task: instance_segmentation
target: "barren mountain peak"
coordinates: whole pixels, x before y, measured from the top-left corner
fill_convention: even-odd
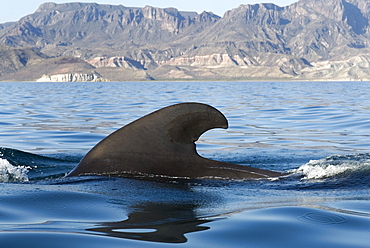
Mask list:
[[[369,27],[370,11],[370,0],[301,0],[293,4],[283,7],[268,3],[242,5],[226,12],[222,18],[210,12],[185,12],[172,7],[162,8],[147,6],[142,8],[117,5],[102,5],[94,3],[43,3],[36,12],[27,16],[16,22],[0,26],[0,44],[17,48],[31,47],[42,53],[52,57],[73,56],[83,60],[92,61],[94,67],[100,68],[109,66],[111,74],[113,67],[131,70],[145,70],[160,79],[159,70],[165,75],[186,75],[186,78],[201,78],[213,75],[219,78],[246,78],[260,76],[264,74],[271,78],[271,71],[276,77],[317,78],[321,75],[334,75],[333,70],[341,67],[337,64],[349,63],[349,58],[369,57],[370,31]],[[321,66],[323,61],[336,65],[326,70]],[[362,67],[367,60],[352,59]],[[179,74],[176,68],[171,72],[171,66],[182,67]],[[253,71],[258,68],[262,71],[257,74]],[[100,62],[94,58],[106,58]],[[347,72],[349,76],[356,74]],[[316,67],[320,72],[315,73]]]

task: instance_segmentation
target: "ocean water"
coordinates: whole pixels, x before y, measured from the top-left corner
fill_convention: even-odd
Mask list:
[[[260,247],[370,247],[370,83],[366,82],[127,82],[121,83],[0,83],[0,247]],[[96,143],[117,129],[157,109],[181,102],[202,102],[218,108],[229,119],[229,129],[216,129],[206,132],[197,143],[197,150],[203,156],[212,159],[289,173],[287,177],[276,180],[247,180],[243,181],[172,179],[148,179],[112,178],[95,176],[63,178]]]

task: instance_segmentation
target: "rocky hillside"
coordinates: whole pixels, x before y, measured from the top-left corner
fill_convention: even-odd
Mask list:
[[[7,74],[11,74],[16,72],[24,68],[33,64],[37,64],[47,59],[49,57],[34,48],[14,48],[0,45],[0,77]]]
[[[0,66],[0,80],[43,80],[55,75],[79,73],[79,75],[64,77],[73,80],[107,80],[122,81],[126,80],[179,79],[232,80],[241,79],[342,80],[370,80],[370,0],[301,0],[289,6],[281,7],[271,4],[242,5],[225,13],[223,17],[208,13],[183,12],[173,8],[160,9],[149,6],[142,8],[84,3],[69,3],[63,4],[45,3],[34,13],[24,17],[15,23],[0,24],[0,52],[2,60]],[[75,57],[83,68],[77,72],[72,71],[73,66],[67,66],[45,72],[41,75],[34,74],[32,78],[26,78],[26,71],[48,60],[64,57],[68,58]]]

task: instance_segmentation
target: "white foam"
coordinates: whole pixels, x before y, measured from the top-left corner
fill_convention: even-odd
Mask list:
[[[29,180],[27,174],[30,167],[22,166],[13,166],[8,160],[0,158],[0,182],[24,182]]]
[[[350,155],[346,157],[340,156],[334,156],[323,159],[317,160],[312,160],[298,168],[292,171],[293,173],[303,175],[303,179],[320,179],[332,177],[340,174],[347,173],[364,170],[368,170],[370,167],[370,160],[366,159],[359,159],[354,156]]]

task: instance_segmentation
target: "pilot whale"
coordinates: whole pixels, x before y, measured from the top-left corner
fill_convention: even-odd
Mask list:
[[[199,179],[252,179],[276,177],[282,176],[283,173],[206,159],[197,154],[195,142],[205,132],[214,128],[228,128],[228,122],[226,118],[220,111],[213,107],[202,103],[179,103],[153,112],[125,126],[106,137],[90,150],[80,162],[67,176],[95,175],[125,177],[139,176],[148,177],[154,176]]]

